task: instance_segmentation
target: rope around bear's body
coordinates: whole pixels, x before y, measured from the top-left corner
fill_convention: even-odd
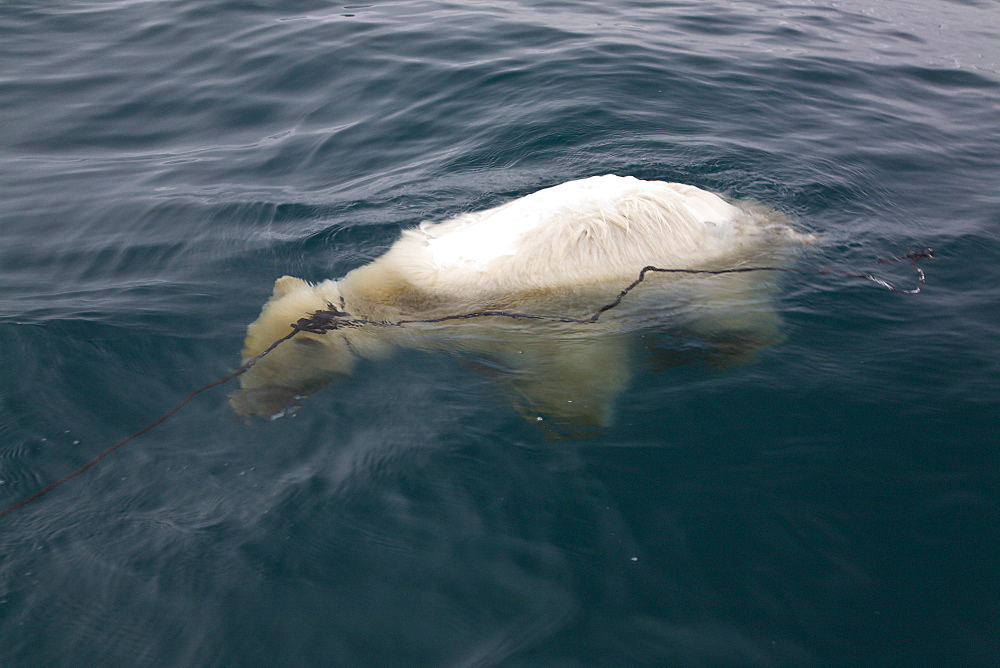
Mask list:
[[[522,313],[498,310],[489,310],[423,319],[409,319],[394,321],[380,321],[355,317],[328,304],[328,309],[318,310],[290,325],[292,331],[275,341],[259,354],[248,359],[234,371],[189,393],[183,400],[151,423],[109,447],[79,468],[20,501],[0,511],[0,519],[34,501],[81,474],[133,439],[153,429],[173,415],[200,393],[229,381],[245,373],[278,346],[302,332],[321,334],[343,327],[357,327],[367,325],[382,327],[403,326],[411,324],[430,324],[448,321],[486,317],[501,317],[581,324],[593,324],[605,313],[617,307],[631,291],[644,281],[648,273],[704,274],[711,275],[768,271],[820,275],[832,275],[869,280],[893,292],[903,294],[919,294],[926,284],[925,274],[918,264],[921,260],[934,258],[933,250],[928,248],[917,251],[910,251],[903,255],[876,259],[877,264],[883,264],[908,260],[918,277],[917,287],[909,290],[897,288],[883,279],[868,273],[851,273],[827,267],[819,269],[804,269],[768,266],[735,268],[718,270],[662,268],[650,265],[643,268],[636,279],[622,290],[615,299],[585,318]]]
[[[373,320],[361,317],[354,317],[328,303],[328,308],[317,311],[291,325],[294,330],[322,334],[338,328],[368,325],[383,327],[403,326],[410,324],[431,324],[454,320],[484,317],[501,317],[540,320],[579,324],[591,324],[597,322],[601,315],[618,306],[631,291],[644,281],[648,273],[704,274],[713,275],[767,271],[820,275],[835,275],[869,280],[893,292],[903,294],[919,294],[927,282],[925,274],[918,264],[921,259],[933,259],[933,250],[928,248],[917,251],[910,251],[904,255],[875,259],[878,264],[909,260],[918,277],[917,287],[910,290],[898,288],[880,278],[868,273],[851,273],[828,267],[817,269],[807,269],[766,266],[743,267],[717,270],[662,268],[650,265],[643,268],[636,279],[622,290],[614,300],[601,307],[587,318],[522,313],[499,310],[490,310],[422,319],[408,319],[392,321]]]

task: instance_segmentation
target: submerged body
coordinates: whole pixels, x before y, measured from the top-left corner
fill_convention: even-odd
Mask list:
[[[289,331],[289,325],[309,313],[332,305],[356,318],[393,321],[496,309],[541,309],[550,314],[588,316],[596,305],[608,302],[646,266],[720,269],[750,262],[775,262],[801,240],[774,211],[736,206],[694,186],[607,175],[559,184],[494,208],[410,229],[382,256],[339,279],[313,284],[287,276],[276,281],[273,295],[248,331],[242,357],[252,357]],[[609,422],[614,399],[628,381],[629,365],[623,327],[612,320],[585,326],[482,320],[400,328],[357,327],[320,334],[302,334],[273,352],[240,378],[243,389],[232,396],[237,413],[271,416],[302,396],[321,388],[338,374],[349,374],[357,357],[382,358],[394,347],[452,347],[500,361],[510,371],[502,380],[524,413],[545,415],[568,425],[602,426]],[[691,331],[735,331],[751,350],[776,340],[779,320],[767,301],[767,281],[750,273],[704,279],[660,280],[636,306],[673,299],[698,304],[699,317],[684,325]]]

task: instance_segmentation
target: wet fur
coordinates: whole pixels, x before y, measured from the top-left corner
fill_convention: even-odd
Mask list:
[[[736,206],[690,185],[642,181],[629,177],[604,176],[560,184],[495,208],[409,229],[383,256],[339,279],[313,284],[286,275],[275,282],[273,295],[247,333],[242,356],[248,359],[288,332],[290,323],[329,304],[346,309],[352,316],[391,321],[501,308],[586,316],[594,306],[608,301],[646,265],[688,268],[721,268],[747,263],[780,262],[789,249],[803,242],[779,214],[763,207]],[[629,345],[621,320],[608,319],[596,325],[579,326],[487,320],[453,322],[435,327],[376,328],[370,326],[340,330],[321,335],[303,333],[268,356],[241,378],[242,389],[231,397],[236,413],[271,416],[342,374],[351,373],[358,358],[382,359],[398,347],[459,349],[484,358],[497,359],[511,371],[498,380],[519,409],[529,417],[544,415],[567,426],[606,426],[611,420],[614,401],[630,379]],[[689,332],[732,332],[741,349],[753,351],[778,339],[780,320],[769,304],[769,282],[755,274],[692,279],[660,278],[631,307],[636,314],[653,299],[695,302],[699,314],[682,325]]]

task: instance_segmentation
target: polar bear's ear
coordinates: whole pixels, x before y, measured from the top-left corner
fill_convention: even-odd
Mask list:
[[[309,285],[302,279],[286,275],[279,278],[275,281],[273,292],[273,298],[280,298],[300,287]]]

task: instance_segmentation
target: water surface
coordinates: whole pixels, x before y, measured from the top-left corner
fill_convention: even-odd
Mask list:
[[[363,365],[355,376],[311,398],[295,417],[246,424],[234,418],[222,388],[200,396],[172,419],[48,496],[0,520],[0,661],[6,665],[746,665],[995,664],[1000,616],[998,454],[1000,279],[1000,50],[996,2],[537,2],[241,3],[213,0],[58,4],[21,0],[0,7],[0,196],[0,505],[13,504],[152,420],[193,390],[236,367],[244,330],[283,273],[316,280],[339,276],[381,254],[405,227],[496,204],[574,178],[606,173],[682,182],[775,207],[820,239],[795,265],[846,267],[913,284],[906,266],[875,265],[875,257],[933,246],[926,292],[908,297],[843,277],[784,276],[777,305],[786,322],[785,339],[745,366],[643,365],[618,406],[615,426],[588,439],[549,440],[461,358],[418,351]]]

